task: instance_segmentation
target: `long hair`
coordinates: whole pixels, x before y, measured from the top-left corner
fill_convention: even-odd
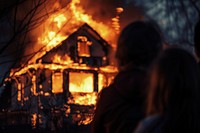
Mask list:
[[[195,133],[200,132],[200,112],[199,107],[200,105],[199,100],[200,96],[199,79],[199,69],[195,59],[192,54],[182,49],[178,48],[169,48],[164,51],[155,62],[152,68],[150,76],[150,82],[147,100],[147,115],[157,114],[161,114],[163,117],[163,128],[162,126],[163,133],[172,133],[184,131],[185,132]]]

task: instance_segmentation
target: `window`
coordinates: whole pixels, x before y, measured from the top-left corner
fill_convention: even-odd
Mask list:
[[[55,93],[62,93],[63,91],[63,86],[62,88],[63,82],[63,74],[60,72],[54,72],[52,75],[52,92]]]
[[[72,92],[93,92],[94,88],[94,75],[93,73],[77,72],[70,72],[69,75],[69,91]]]
[[[89,47],[92,43],[89,41],[88,41],[87,37],[83,36],[78,36],[78,56],[83,57],[90,57],[90,52]]]

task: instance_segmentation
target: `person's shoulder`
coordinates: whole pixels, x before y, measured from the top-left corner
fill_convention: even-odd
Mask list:
[[[148,117],[141,121],[136,129],[133,133],[147,133],[147,131],[151,132],[149,131],[155,126],[153,125],[158,125],[156,124],[161,118],[161,116],[157,114],[155,115],[153,115]]]
[[[156,115],[152,115],[144,119],[143,122],[144,125],[148,125],[155,121],[156,120],[158,120],[161,116],[157,114]]]

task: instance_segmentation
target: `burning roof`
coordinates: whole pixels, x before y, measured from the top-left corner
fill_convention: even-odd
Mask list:
[[[92,28],[87,24],[84,24],[76,31],[69,36],[66,40],[62,41],[59,45],[55,47],[44,55],[42,57],[38,58],[36,62],[49,63],[69,64],[72,63],[79,63],[81,62],[77,59],[81,57],[88,58],[108,58],[108,53],[110,49],[111,51],[111,46]]]
[[[39,61],[39,59],[43,58],[44,59],[53,48],[63,44],[63,43],[67,42],[69,36],[73,38],[74,33],[78,33],[75,31],[82,32],[84,35],[86,31],[89,36],[91,36],[88,41],[88,46],[90,41],[95,40],[96,43],[92,44],[100,43],[99,50],[95,48],[93,49],[91,54],[97,57],[102,57],[105,51],[105,53],[104,57],[108,55],[108,51],[106,47],[115,46],[115,40],[117,35],[117,31],[111,26],[109,26],[101,22],[98,22],[93,19],[91,15],[86,14],[84,9],[82,8],[80,4],[80,0],[72,0],[65,8],[61,8],[60,4],[56,1],[56,7],[55,11],[51,13],[47,19],[37,28],[33,32],[34,36],[37,37],[37,42],[36,42],[34,47],[37,47],[38,51],[33,51],[35,55],[28,59],[28,62],[22,64],[22,67],[20,68],[13,69],[10,74],[10,76],[15,75],[19,75],[24,72],[28,69],[33,67],[37,68],[42,66],[38,65]],[[78,56],[89,56],[87,55],[83,55],[87,53],[81,53],[83,54]],[[83,38],[79,37],[83,41],[87,38],[81,37]],[[79,61],[76,59],[71,59],[75,62]],[[67,60],[69,59],[67,56],[63,59]],[[109,42],[110,46],[105,41]],[[118,20],[117,20],[115,24],[116,26],[116,24]],[[85,60],[85,58],[81,59]],[[92,45],[91,48],[93,47]]]
[[[109,65],[109,52],[113,51],[112,47],[91,27],[87,24],[85,23],[78,29],[73,33],[66,39],[56,46],[51,48],[49,51],[43,51],[36,53],[34,57],[32,58],[32,63],[28,64],[28,66],[23,68],[18,71],[14,70],[11,74],[12,75],[20,75],[26,72],[27,72],[28,69],[33,68],[37,69],[38,68],[47,67],[52,69],[56,69],[64,66],[58,66],[61,65],[65,65],[65,69],[67,67],[72,67],[75,63],[84,64],[87,66],[99,67]],[[46,66],[41,64],[52,64],[57,64],[57,66],[55,65]],[[35,61],[33,61],[34,58]],[[90,69],[92,68],[87,68]]]

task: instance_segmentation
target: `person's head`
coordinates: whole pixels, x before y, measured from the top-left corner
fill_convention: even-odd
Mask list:
[[[118,41],[116,54],[116,58],[118,62],[118,66],[120,70],[121,69],[125,67],[130,63],[135,65],[136,66],[148,66],[157,55],[162,48],[162,44],[163,44],[162,40],[162,36],[159,28],[154,22],[148,21],[136,21],[131,23],[124,28],[120,34]]]
[[[195,26],[194,33],[194,45],[196,54],[199,60],[200,60],[200,18],[199,20]]]
[[[198,66],[194,57],[194,56],[187,51],[183,49],[172,47],[174,48],[169,48],[163,51],[159,57],[155,61],[152,66],[150,74],[150,81],[147,99],[147,115],[158,114],[170,114],[170,116],[167,116],[167,119],[170,119],[171,123],[179,121],[180,125],[176,125],[177,129],[181,124],[191,126],[196,125],[191,123],[196,120],[195,116],[199,114],[199,99],[200,95],[199,90],[199,71]],[[180,121],[183,120],[183,124],[182,121]],[[192,124],[190,125],[188,123]]]

